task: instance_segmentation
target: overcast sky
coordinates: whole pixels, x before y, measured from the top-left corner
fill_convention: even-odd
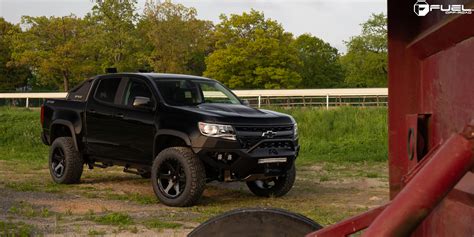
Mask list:
[[[194,7],[197,9],[199,18],[219,22],[219,14],[240,13],[244,11],[248,11],[252,8],[264,12],[265,16],[278,21],[282,24],[286,31],[292,32],[295,36],[305,33],[310,33],[326,41],[343,52],[345,52],[345,46],[343,41],[347,40],[351,37],[360,33],[360,23],[366,21],[372,13],[386,12],[386,0],[298,0],[294,1],[290,0],[237,0],[175,0],[174,2],[183,4],[189,7]],[[82,16],[92,8],[92,0],[0,0],[0,16],[4,17],[7,21],[18,23],[22,15],[37,16],[45,15],[64,16],[72,13],[78,16]],[[141,11],[146,0],[138,0],[138,5]]]

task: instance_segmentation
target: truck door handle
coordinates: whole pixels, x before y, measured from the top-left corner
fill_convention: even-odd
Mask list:
[[[96,113],[96,110],[95,109],[91,109],[90,108],[89,113],[94,114]]]
[[[114,115],[116,116],[114,117],[120,118],[124,118],[124,114],[122,113],[118,113]]]

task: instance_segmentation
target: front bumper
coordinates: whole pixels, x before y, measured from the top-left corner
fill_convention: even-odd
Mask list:
[[[208,138],[203,147],[193,148],[195,152],[206,165],[217,171],[220,175],[220,179],[227,181],[247,180],[252,177],[262,177],[260,178],[280,176],[293,166],[294,162],[298,155],[300,147],[297,139],[265,139],[260,141],[253,146],[247,149],[241,148],[238,141],[223,141],[221,138],[220,141],[215,141],[215,138]],[[286,162],[282,162],[282,158],[286,158]]]

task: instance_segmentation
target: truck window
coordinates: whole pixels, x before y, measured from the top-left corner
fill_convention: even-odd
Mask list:
[[[168,104],[178,106],[195,105],[205,103],[217,103],[240,104],[239,99],[233,95],[230,91],[220,84],[214,81],[202,80],[178,79],[156,79],[155,82],[161,95]]]
[[[67,96],[67,100],[81,101],[85,101],[91,86],[93,80],[89,80],[85,81],[79,85],[70,90]]]
[[[115,98],[116,93],[121,80],[122,79],[116,78],[109,78],[107,79],[103,79],[100,81],[94,96],[96,100],[103,101],[101,102],[113,103]]]
[[[134,80],[130,80],[126,88],[123,104],[127,106],[132,106],[135,97],[145,97],[150,98],[153,102],[152,94],[150,90],[147,85],[143,82],[138,81]]]

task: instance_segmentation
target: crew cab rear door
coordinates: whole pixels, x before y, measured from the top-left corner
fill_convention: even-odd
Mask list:
[[[120,103],[120,96],[118,92],[125,86],[124,82],[121,77],[112,75],[106,77],[98,78],[89,97],[86,108],[86,128],[87,132],[86,139],[87,147],[86,151],[90,156],[109,158],[120,159],[121,155],[119,147],[119,138],[122,134],[121,130],[117,121],[117,116],[119,116],[119,111],[118,106]]]
[[[131,163],[151,164],[153,157],[153,152],[154,136],[156,132],[155,121],[155,113],[157,106],[157,96],[153,93],[152,86],[148,80],[138,77],[128,76],[130,77],[124,78],[125,85],[120,102],[121,108],[115,122],[119,128],[121,132],[117,142],[119,143],[121,154],[125,159]],[[146,105],[138,105],[137,98],[140,100],[150,100]]]

